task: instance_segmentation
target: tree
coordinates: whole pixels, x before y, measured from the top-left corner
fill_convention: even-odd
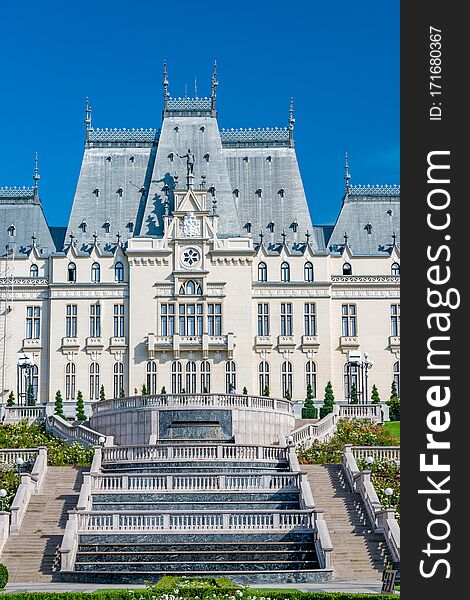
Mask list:
[[[208,394],[208,390],[206,386],[204,386],[202,392],[204,394]]]
[[[63,410],[63,401],[60,390],[58,390],[55,395],[54,414],[59,416],[63,418],[65,418],[65,416]]]
[[[263,390],[263,394],[262,395],[266,397],[269,397],[270,395],[270,390],[268,385],[266,385]]]
[[[161,390],[161,394],[164,395],[168,394],[167,393],[166,388],[164,385]]]
[[[358,402],[358,394],[356,386],[354,382],[351,387],[350,394],[350,402],[353,404],[357,404]]]
[[[371,399],[371,403],[374,404],[379,404],[380,402],[380,400],[379,393],[375,384],[374,383],[372,390]]]
[[[313,394],[312,387],[309,383],[307,386],[307,393],[304,405],[302,409],[302,419],[316,419],[318,416],[318,412],[317,408],[313,405]]]
[[[120,398],[124,398],[125,396],[125,392],[123,388],[121,388],[120,391]]]
[[[320,418],[323,418],[329,414],[333,412],[334,398],[333,390],[332,386],[331,381],[328,381],[326,388],[325,386],[324,405],[320,409]]]
[[[399,399],[395,381],[393,380],[391,388],[391,394],[390,399],[386,402],[389,407],[390,419],[393,421],[400,421],[400,397]]]
[[[15,398],[13,390],[11,390],[7,400],[7,406],[10,407],[14,406],[15,402]]]
[[[79,421],[86,421],[87,417],[84,411],[84,404],[83,395],[80,389],[77,393],[76,410],[76,420]]]
[[[26,399],[27,406],[34,406],[36,402],[35,400],[34,393],[34,389],[32,383],[29,383],[27,390],[27,394]]]
[[[100,400],[106,400],[106,396],[105,392],[104,385],[101,385],[100,392]]]
[[[243,395],[248,395],[248,391],[245,385],[243,388]]]
[[[141,395],[148,395],[149,393],[147,389],[147,387],[145,383],[142,386],[141,391]]]

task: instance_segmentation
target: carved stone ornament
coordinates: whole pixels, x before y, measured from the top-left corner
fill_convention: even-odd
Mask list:
[[[201,224],[196,218],[192,212],[188,212],[184,217],[183,221],[180,221],[180,233],[185,237],[196,237],[201,235]]]

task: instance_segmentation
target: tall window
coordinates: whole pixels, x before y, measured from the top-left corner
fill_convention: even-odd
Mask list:
[[[101,304],[92,304],[90,307],[90,337],[101,337]]]
[[[39,386],[38,388],[39,371],[38,366],[34,365],[31,369],[20,369],[20,375],[18,378],[18,399],[20,405],[35,405],[38,398]]]
[[[68,362],[66,365],[65,387],[66,391],[66,400],[75,400],[75,381],[76,365],[72,362]]]
[[[292,308],[292,303],[281,303],[281,335],[286,336],[293,335]]]
[[[311,386],[312,390],[313,397],[316,398],[316,367],[315,362],[311,361],[307,361],[305,369],[306,383],[306,388],[309,384]]]
[[[226,361],[226,393],[230,393],[230,391],[236,389],[236,366],[234,360]]]
[[[304,303],[304,331],[305,335],[309,335],[312,336],[316,335],[316,303]]]
[[[261,282],[266,282],[267,280],[267,267],[266,263],[262,262],[260,262],[258,266],[258,281]]]
[[[288,395],[292,398],[292,383],[293,379],[292,377],[293,373],[293,369],[291,361],[283,361],[281,369],[281,378],[282,396],[285,397]]]
[[[270,329],[269,324],[270,326],[269,317],[269,303],[258,303],[258,335],[263,336],[268,336]]]
[[[209,335],[215,335],[219,336],[222,335],[222,326],[221,303],[208,303],[208,331]]]
[[[270,386],[270,372],[269,363],[266,361],[261,361],[258,368],[259,382],[259,394],[260,396],[264,395],[264,392],[268,390]]]
[[[76,265],[73,263],[69,263],[68,268],[67,277],[67,281],[70,282],[76,282]]]
[[[394,304],[390,306],[391,310],[391,336],[400,336],[400,304]]]
[[[148,361],[147,364],[146,374],[147,390],[148,394],[155,395],[157,392],[157,365],[155,361]]]
[[[392,264],[391,269],[391,275],[394,276],[399,276],[400,274],[400,265],[396,262]]]
[[[361,391],[360,387],[359,368],[357,364],[346,363],[344,367],[344,390],[345,398],[349,401],[351,398],[351,391],[354,386],[356,390],[357,397],[360,398]]]
[[[179,331],[180,335],[191,336],[198,335],[198,336],[202,335],[203,329],[203,304],[179,304]]]
[[[284,261],[281,265],[281,281],[284,282],[289,282],[290,280],[290,267],[288,263]]]
[[[398,361],[394,363],[393,368],[393,380],[395,383],[396,388],[398,397],[400,397],[400,362]]]
[[[40,307],[32,306],[28,306],[26,310],[26,339],[40,339],[40,321],[41,311]]]
[[[114,376],[113,379],[114,398],[119,398],[124,391],[124,370],[122,362],[117,362],[114,364],[113,371]]]
[[[117,262],[114,269],[115,273],[115,281],[119,282],[123,282],[124,280],[124,267],[122,263],[121,262]]]
[[[37,278],[39,273],[38,267],[36,264],[32,264],[30,268],[30,277]]]
[[[210,393],[211,389],[211,366],[209,361],[201,361],[201,373],[200,377],[201,381],[201,393]]]
[[[96,262],[92,264],[91,271],[91,281],[95,283],[99,283],[100,281],[100,265]]]
[[[77,305],[66,305],[66,337],[77,337]]]
[[[100,386],[100,367],[97,362],[93,362],[90,364],[89,375],[90,388],[89,390],[90,400],[99,400]]]
[[[304,280],[307,282],[313,282],[314,278],[313,265],[311,262],[306,262],[304,266]]]
[[[161,304],[160,313],[161,335],[164,336],[173,336],[175,332],[175,303],[165,303]]]
[[[352,267],[350,263],[344,263],[343,266],[343,275],[352,275]]]
[[[356,318],[356,306],[351,304],[352,305],[342,305],[342,336],[357,336]]]
[[[192,394],[196,393],[196,363],[193,361],[187,361],[185,371],[186,372],[185,383],[185,389],[186,393]]]
[[[183,385],[182,384],[182,365],[180,361],[174,361],[171,368],[172,374],[172,394],[178,394],[182,392]]]
[[[118,305],[114,305],[113,320],[113,325],[114,337],[124,337],[125,334],[124,305],[120,304]]]

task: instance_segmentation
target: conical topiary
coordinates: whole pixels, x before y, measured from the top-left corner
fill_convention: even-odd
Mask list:
[[[100,400],[106,400],[106,397],[104,385],[101,385],[100,390]]]
[[[390,399],[386,402],[389,407],[389,414],[392,421],[400,421],[400,400],[398,396],[398,393],[395,381],[393,381],[391,388],[391,394]]]
[[[86,421],[87,417],[84,411],[84,404],[83,395],[80,389],[77,393],[76,410],[76,420],[79,421]]]
[[[371,399],[371,403],[374,404],[378,404],[380,403],[380,399],[378,390],[375,384],[374,383],[372,390]]]
[[[350,402],[353,404],[357,404],[358,402],[358,394],[356,386],[354,382],[351,387],[350,394]]]
[[[243,392],[243,395],[248,395],[248,391],[245,385],[243,388],[242,394]]]
[[[54,414],[59,416],[63,418],[65,418],[65,416],[63,410],[63,401],[60,390],[56,391],[54,409]]]
[[[148,395],[147,387],[145,383],[142,386],[141,391],[141,395]]]
[[[12,392],[11,390],[7,400],[7,404],[5,404],[9,407],[11,407],[15,405],[15,398],[13,390]]]
[[[313,405],[313,394],[312,387],[309,383],[307,386],[307,393],[304,405],[302,409],[302,419],[316,419],[318,416],[318,412],[317,408]]]
[[[325,386],[324,405],[320,409],[320,418],[323,418],[329,414],[333,412],[334,398],[333,390],[332,386],[331,381],[328,381],[326,388]]]
[[[263,390],[263,396],[268,397],[270,396],[270,390],[268,385],[266,385]]]
[[[167,393],[166,388],[164,385],[161,390],[161,394],[164,395],[168,394]]]
[[[27,406],[33,406],[36,404],[34,394],[34,390],[33,386],[30,382],[27,389],[27,395],[26,400]]]

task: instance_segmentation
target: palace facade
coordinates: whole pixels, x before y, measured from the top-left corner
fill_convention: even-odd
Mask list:
[[[219,130],[217,118],[217,77],[214,69],[210,98],[170,98],[165,68],[163,120],[160,129],[95,129],[87,102],[85,148],[68,227],[48,227],[42,208],[37,163],[32,188],[0,188],[0,367],[3,404],[12,391],[17,404],[51,403],[60,389],[68,415],[73,415],[79,389],[88,408],[104,394],[107,398],[140,394],[144,385],[149,393],[225,393],[231,391],[290,398],[302,403],[309,383],[316,399],[322,400],[327,382],[331,381],[336,400],[350,399],[352,388],[360,401],[369,401],[374,383],[382,400],[389,399],[392,380],[400,387],[400,315],[399,186],[352,186],[346,161],[346,188],[336,225],[315,225],[309,210],[296,157],[292,102],[287,128]]]

